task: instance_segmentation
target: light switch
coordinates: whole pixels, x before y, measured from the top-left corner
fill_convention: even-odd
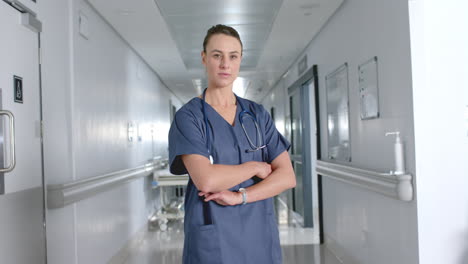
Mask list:
[[[89,39],[89,32],[90,34],[89,27],[89,22],[87,16],[85,15],[80,11],[79,14],[79,31],[80,35],[84,37],[85,39]]]

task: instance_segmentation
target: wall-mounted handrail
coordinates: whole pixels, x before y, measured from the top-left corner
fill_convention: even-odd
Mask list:
[[[122,170],[106,174],[70,182],[69,183],[49,185],[47,187],[47,207],[50,209],[65,207],[65,206],[90,197],[108,190],[127,182],[150,175],[156,170],[164,168],[167,164],[167,160],[160,159],[158,160],[152,160],[151,162],[144,165],[129,169]]]
[[[404,201],[411,201],[413,198],[413,194],[412,175],[407,173],[405,174],[398,175],[386,173],[381,173],[338,164],[319,160],[317,162],[317,166],[316,170],[318,174],[340,181],[350,184],[362,187],[393,198]]]

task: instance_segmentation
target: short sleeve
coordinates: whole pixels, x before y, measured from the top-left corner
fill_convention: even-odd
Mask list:
[[[267,162],[270,163],[278,156],[285,151],[288,151],[290,147],[290,144],[277,129],[274,122],[271,117],[269,113],[265,110],[263,106],[261,106],[261,115],[263,119],[264,125],[265,137],[265,141],[267,146],[268,156]]]
[[[178,111],[176,114],[171,126],[169,133],[169,156],[170,172],[177,175],[186,174],[188,173],[181,158],[181,155],[190,154],[198,154],[208,158],[209,154],[206,145],[203,129],[199,121],[189,111]]]

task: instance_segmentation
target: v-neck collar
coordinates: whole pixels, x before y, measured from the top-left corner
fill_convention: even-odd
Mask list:
[[[234,120],[234,124],[231,124],[219,113],[208,103],[201,98],[199,97],[195,97],[199,99],[200,99],[201,103],[204,104],[215,113],[215,115],[219,117],[221,119],[228,125],[233,128],[235,128],[237,125],[238,121],[239,109],[240,109],[239,102],[240,99],[236,96],[236,111]]]

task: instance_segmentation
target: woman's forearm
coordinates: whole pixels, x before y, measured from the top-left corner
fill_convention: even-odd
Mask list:
[[[257,174],[258,167],[255,163],[251,162],[247,162],[239,165],[229,165],[215,164],[211,165],[207,172],[210,177],[206,177],[205,182],[200,185],[202,185],[200,190],[211,193],[218,192],[231,188],[253,177]]]
[[[275,196],[288,189],[296,187],[296,180],[294,172],[288,152],[284,150],[284,152],[274,159],[272,163],[272,168],[273,172],[266,178],[262,181],[248,188],[246,188],[247,192],[247,202],[253,202],[263,200]]]
[[[272,163],[273,172],[266,178],[262,181],[256,184],[246,188],[247,196],[247,203],[251,203],[273,197],[288,189],[296,187],[296,178],[287,152],[285,151],[276,158]],[[219,204],[227,206],[230,205],[237,205],[243,203],[242,194],[239,192],[232,192],[225,190],[220,191],[222,192],[212,193],[200,191],[199,196],[205,196],[205,201],[209,201],[211,200],[215,201]]]
[[[246,187],[247,195],[247,202],[249,203],[258,201],[270,198],[275,196],[279,194],[288,189],[296,187],[296,180],[293,171],[286,168],[278,168],[271,173],[267,178],[260,182],[247,188]]]
[[[271,171],[271,167],[269,164],[262,162],[248,162],[238,165],[233,165],[211,164],[207,158],[199,155],[183,155],[182,159],[197,189],[206,193],[214,193],[229,189],[255,176],[262,178],[267,177]]]

